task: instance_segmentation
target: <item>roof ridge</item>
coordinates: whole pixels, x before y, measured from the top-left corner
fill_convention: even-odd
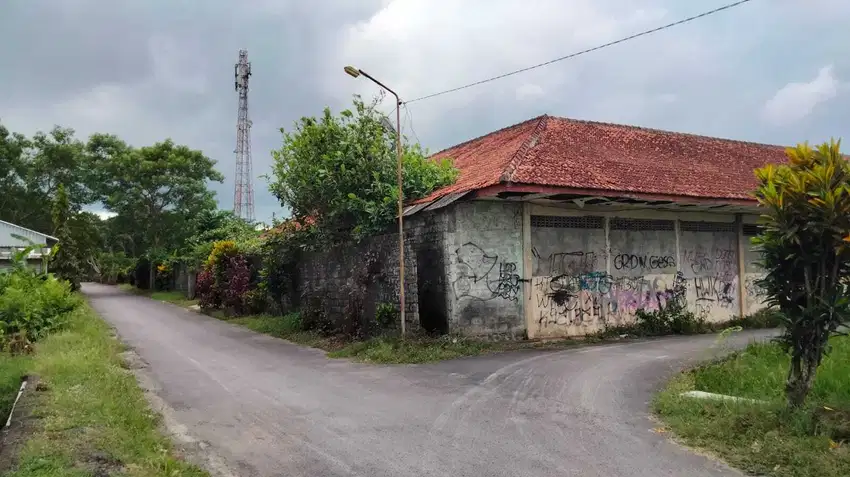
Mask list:
[[[505,169],[500,176],[500,182],[511,182],[516,169],[525,157],[527,152],[538,143],[540,135],[546,128],[549,116],[545,114],[536,118],[538,122],[525,141],[520,146],[511,157]]]
[[[709,136],[701,134],[667,130],[641,126],[590,120],[570,118],[559,116],[548,116],[551,118],[576,123],[581,123],[593,125],[610,126],[650,132],[655,133],[671,134],[705,139],[718,140],[735,143],[751,145],[772,147],[785,149],[789,146],[734,139],[715,136]]]
[[[43,233],[35,230],[24,227],[14,223],[8,222],[0,219],[0,224],[8,225],[12,227],[39,235],[44,236],[42,237],[53,239],[58,241],[58,239],[48,234]]]
[[[542,118],[547,116],[546,114],[522,121],[485,134],[448,147],[430,154],[428,157],[434,157],[449,150],[458,148],[481,139],[498,134],[511,129],[536,121],[538,121]]]

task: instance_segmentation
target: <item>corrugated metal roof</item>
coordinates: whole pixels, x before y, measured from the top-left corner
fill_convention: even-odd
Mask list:
[[[22,240],[16,237],[16,235],[29,240],[36,244],[41,244],[50,245],[59,241],[55,237],[0,220],[0,247],[25,247],[31,245],[26,240]]]

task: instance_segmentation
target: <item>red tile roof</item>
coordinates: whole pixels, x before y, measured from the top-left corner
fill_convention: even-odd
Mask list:
[[[750,193],[757,186],[753,170],[768,163],[780,163],[786,160],[784,147],[723,139],[630,126],[575,120],[544,115],[488,134],[434,154],[433,158],[452,158],[460,173],[457,183],[444,188],[417,202],[431,201],[451,193],[478,190],[499,184],[546,186],[547,190],[558,189],[576,189],[597,191],[600,195],[623,196],[658,195],[695,199],[732,200],[753,200]]]

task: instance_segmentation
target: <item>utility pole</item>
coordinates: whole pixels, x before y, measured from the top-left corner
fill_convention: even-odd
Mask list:
[[[237,91],[239,100],[237,126],[236,160],[236,167],[233,211],[235,215],[248,221],[254,221],[254,202],[250,131],[252,124],[248,115],[248,101],[249,79],[251,75],[251,65],[247,58],[247,50],[241,49],[239,53],[239,58],[234,69],[235,90]]]
[[[397,178],[397,185],[399,193],[397,206],[398,220],[399,246],[398,258],[399,260],[399,291],[400,313],[400,328],[402,337],[406,335],[405,300],[405,288],[404,239],[403,214],[403,168],[401,142],[400,108],[403,103],[395,92],[367,73],[359,69],[352,66],[345,66],[344,71],[355,79],[362,75],[390,93],[395,97],[396,109],[396,134]]]

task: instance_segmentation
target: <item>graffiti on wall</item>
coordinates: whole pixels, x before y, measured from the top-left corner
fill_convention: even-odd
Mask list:
[[[711,275],[720,276],[732,276],[736,275],[737,265],[737,255],[734,249],[718,248],[708,248],[699,246],[697,247],[683,250],[683,259],[686,265],[694,275],[701,276]]]
[[[649,270],[658,270],[676,267],[676,260],[671,256],[657,255],[643,255],[622,253],[613,256],[613,267],[617,270],[638,270],[642,271]]]
[[[485,301],[499,298],[514,301],[518,300],[521,279],[517,272],[517,262],[500,261],[498,255],[488,253],[476,244],[470,242],[463,245],[456,250],[458,269],[457,275],[452,285],[456,299],[469,298]]]
[[[747,276],[745,280],[745,290],[747,297],[756,300],[762,300],[766,298],[766,290],[761,286],[760,280],[764,277],[760,276]]]
[[[688,280],[689,296],[691,308],[700,315],[707,316],[715,310],[733,309],[738,299],[737,253],[734,249],[718,247],[697,247],[683,249],[683,266],[693,276]]]
[[[534,277],[532,285],[536,307],[538,325],[543,329],[552,326],[588,326],[592,327],[617,325],[632,321],[637,310],[653,311],[662,309],[674,300],[682,300],[684,277],[680,274],[675,275],[671,284],[663,277],[614,277],[605,272],[595,271],[571,275],[563,275],[551,277]]]
[[[535,263],[535,269],[538,274],[550,276],[573,275],[596,270],[599,264],[600,259],[595,252],[561,252],[553,253],[546,257],[540,255],[536,248],[532,248],[532,256]]]

